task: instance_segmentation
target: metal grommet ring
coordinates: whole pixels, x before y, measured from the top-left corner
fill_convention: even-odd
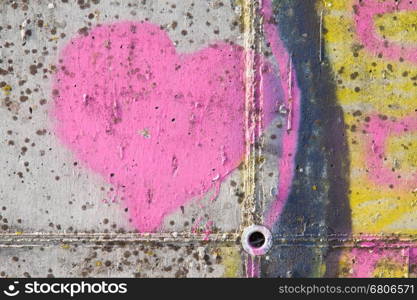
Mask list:
[[[257,225],[252,225],[246,228],[245,228],[242,234],[242,239],[241,237],[243,249],[248,253],[253,256],[258,256],[266,254],[272,246],[272,235],[269,229],[263,226]]]

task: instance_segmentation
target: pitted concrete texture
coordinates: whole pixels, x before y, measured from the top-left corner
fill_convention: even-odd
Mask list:
[[[192,53],[219,41],[245,46],[243,6],[239,1],[149,1],[112,1],[108,0],[40,1],[0,1],[0,81],[1,85],[0,132],[2,163],[0,170],[1,228],[1,256],[0,273],[1,277],[30,276],[83,276],[200,277],[243,276],[244,258],[239,245],[239,234],[244,212],[246,210],[242,168],[234,171],[219,187],[219,192],[214,187],[207,194],[197,197],[164,218],[161,228],[154,234],[137,236],[117,188],[89,169],[66,148],[53,132],[54,122],[50,114],[53,104],[53,80],[59,64],[59,52],[77,35],[82,34],[98,25],[128,21],[137,22],[144,21],[158,25],[167,33],[179,53]]]
[[[229,2],[220,4],[215,1],[112,1],[69,1],[65,2],[31,1],[25,2],[1,1],[1,53],[3,74],[1,80],[10,90],[2,88],[2,114],[1,123],[3,166],[1,175],[4,180],[0,190],[3,209],[2,217],[8,219],[8,231],[41,232],[102,231],[106,229],[111,232],[123,227],[126,231],[132,231],[114,188],[80,164],[71,152],[65,149],[50,130],[52,121],[48,114],[52,100],[51,79],[58,63],[58,52],[80,29],[123,20],[137,21],[146,20],[164,27],[180,52],[191,52],[218,40],[227,40],[242,44],[242,36],[236,23],[239,16]],[[201,203],[200,208],[185,207],[166,220],[163,231],[190,230],[192,219],[206,219],[211,216],[216,219],[216,226],[226,231],[236,230],[240,222],[240,208],[238,196],[240,177],[238,173],[228,179],[234,181],[238,188],[223,187],[214,207]],[[217,218],[219,209],[227,218]]]
[[[115,277],[415,277],[417,273],[416,212],[416,108],[414,104],[416,81],[416,1],[372,0],[0,0],[0,207],[0,276]],[[241,233],[251,225],[264,225],[272,248],[264,255],[259,255],[259,234],[243,243],[253,257],[242,250]]]
[[[172,243],[141,243],[131,242],[127,243],[107,241],[93,245],[74,243],[55,245],[48,242],[44,245],[24,246],[17,248],[2,248],[2,277],[134,277],[167,277],[171,278],[178,277],[243,277],[241,258],[238,247],[223,245],[197,245],[193,243],[182,244]]]

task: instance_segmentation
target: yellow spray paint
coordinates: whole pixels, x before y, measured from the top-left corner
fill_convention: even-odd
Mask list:
[[[353,4],[357,1],[335,0],[322,0],[318,7],[318,11],[323,11],[323,36],[326,47],[326,52],[330,60],[335,78],[337,100],[344,110],[350,156],[350,202],[352,213],[353,234],[364,233],[372,234],[395,233],[417,233],[417,226],[410,226],[410,218],[415,220],[414,224],[417,224],[417,210],[415,206],[417,199],[417,193],[411,188],[398,187],[394,185],[382,185],[371,180],[367,173],[372,172],[367,165],[366,155],[371,149],[366,141],[368,138],[363,128],[367,116],[377,113],[385,118],[399,120],[415,112],[417,108],[415,96],[417,92],[417,65],[401,59],[395,60],[375,55],[360,43],[356,33]],[[388,137],[386,145],[384,166],[388,169],[395,167],[404,177],[417,171],[417,153],[413,145],[417,145],[417,134],[405,133],[404,135]],[[415,43],[417,39],[417,11],[412,12],[400,12],[378,16],[373,20],[378,33],[393,41],[408,43]]]
[[[220,263],[224,266],[224,270],[223,277],[229,278],[233,278],[240,277],[242,272],[242,260],[239,249],[235,247],[221,247],[220,249],[220,253],[219,253],[222,258],[222,263]]]

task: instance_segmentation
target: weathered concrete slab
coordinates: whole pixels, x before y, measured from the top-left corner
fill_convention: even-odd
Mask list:
[[[190,277],[243,277],[243,266],[240,251],[238,247],[202,245],[191,243],[185,244],[139,243],[127,244],[120,242],[107,242],[89,245],[80,243],[60,244],[55,245],[48,243],[30,246],[3,248],[1,254],[3,263],[0,272],[2,277],[173,277],[177,278]]]
[[[163,27],[180,52],[192,52],[219,40],[228,40],[242,45],[242,36],[236,22],[240,16],[229,3],[181,1],[168,2],[156,1],[129,2],[125,1],[83,1],[76,3],[72,1],[60,2],[31,1],[25,2],[2,1],[1,11],[2,65],[6,73],[2,74],[3,102],[2,133],[3,137],[2,150],[4,166],[2,177],[5,181],[1,188],[3,209],[2,217],[8,220],[3,229],[10,232],[55,231],[115,231],[121,229],[131,232],[135,228],[129,225],[117,191],[100,177],[91,172],[68,151],[51,131],[54,125],[49,111],[53,109],[52,98],[53,75],[57,68],[59,52],[80,30],[102,24],[124,21],[148,21]],[[217,228],[227,231],[236,230],[240,222],[239,187],[240,175],[236,174],[228,178],[228,183],[222,187],[216,202],[212,206],[209,195],[205,201],[197,201],[172,213],[172,217],[166,219],[163,231],[191,230],[195,220],[200,220],[203,228],[210,218]],[[218,210],[223,211],[223,217],[218,217]],[[236,187],[230,188],[231,180]]]
[[[183,277],[312,277],[329,276],[352,277],[416,277],[416,246],[415,109],[414,101],[417,74],[415,53],[417,4],[408,1],[300,0],[115,1],[111,0],[45,1],[4,1],[0,2],[0,250],[0,276]],[[266,255],[251,257],[240,247],[242,230],[253,224],[263,225],[272,232],[272,247]]]
[[[242,204],[244,199],[242,170],[232,171],[221,185],[214,183],[207,193],[190,197],[188,202],[165,214],[156,235],[141,237],[128,234],[137,232],[122,197],[120,186],[109,183],[105,177],[91,171],[85,161],[80,160],[59,138],[55,131],[56,123],[52,112],[54,108],[54,88],[63,50],[75,36],[81,36],[97,26],[125,22],[147,22],[161,27],[180,54],[193,53],[218,42],[227,42],[243,46],[244,41],[242,5],[233,2],[207,1],[1,1],[0,6],[1,99],[2,103],[0,125],[2,161],[0,195],[1,199],[2,263],[2,277],[27,276],[141,276],[202,277],[243,276],[240,248],[223,245],[227,240],[235,241],[238,235],[226,233],[240,231]],[[195,243],[206,243],[199,246]]]

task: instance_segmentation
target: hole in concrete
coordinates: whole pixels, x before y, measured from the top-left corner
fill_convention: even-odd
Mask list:
[[[249,245],[254,248],[261,248],[265,243],[265,238],[264,234],[258,231],[255,231],[250,234],[248,238]]]
[[[272,245],[272,237],[271,233],[268,228],[258,225],[253,225],[244,229],[241,240],[242,240],[242,245],[244,250],[248,253],[253,256],[258,256],[266,254],[269,250]]]

